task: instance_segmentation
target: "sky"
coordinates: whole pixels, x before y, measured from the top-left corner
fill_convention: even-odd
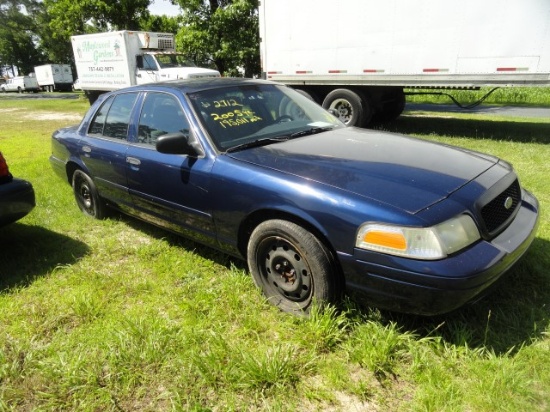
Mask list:
[[[162,15],[173,16],[181,14],[181,9],[177,6],[172,5],[169,0],[153,0],[152,4],[148,7],[151,14],[156,15]]]

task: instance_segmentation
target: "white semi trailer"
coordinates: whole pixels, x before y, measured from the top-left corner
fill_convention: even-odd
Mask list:
[[[220,73],[215,70],[197,67],[183,55],[175,51],[174,35],[170,33],[160,33],[123,30],[119,31],[82,35],[76,35],[71,38],[79,84],[92,104],[101,93],[129,86],[168,80],[202,77],[220,77]]]
[[[327,108],[335,110],[343,121],[350,125],[366,126],[373,120],[392,120],[401,114],[405,104],[404,88],[478,88],[482,86],[550,86],[550,0],[544,0],[313,0],[262,0],[259,9],[262,68],[264,77],[287,84],[304,92]]]

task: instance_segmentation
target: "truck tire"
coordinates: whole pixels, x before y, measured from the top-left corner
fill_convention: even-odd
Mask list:
[[[101,94],[106,93],[102,91],[92,90],[86,90],[84,92],[91,106],[98,99]]]
[[[373,109],[366,95],[365,95],[360,92],[349,89],[335,89],[327,95],[322,104],[323,108],[333,111],[342,122],[348,126],[366,127],[369,123],[373,114]]]
[[[376,112],[372,119],[372,123],[385,123],[393,121],[399,117],[403,111],[405,107],[406,103],[406,98],[402,88],[394,92],[389,96],[385,97],[383,102],[381,102],[380,107]]]
[[[309,90],[299,89],[293,89],[295,90],[299,93],[311,100],[317,103],[320,103],[318,98],[317,95]]]

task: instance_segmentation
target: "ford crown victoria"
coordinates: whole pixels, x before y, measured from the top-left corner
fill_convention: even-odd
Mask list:
[[[344,292],[368,304],[399,311],[430,315],[448,312],[482,296],[523,255],[535,236],[538,220],[538,201],[522,187],[511,165],[493,156],[389,133],[348,127],[309,99],[285,86],[261,80],[219,78],[204,80],[167,82],[127,88],[101,96],[77,126],[60,129],[53,134],[51,164],[58,175],[72,185],[76,202],[85,214],[101,219],[112,207],[245,260],[254,280],[272,304],[287,312],[307,312],[313,301],[337,302]]]

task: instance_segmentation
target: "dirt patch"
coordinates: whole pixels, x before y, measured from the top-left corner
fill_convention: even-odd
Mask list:
[[[80,115],[67,113],[45,112],[40,112],[42,113],[27,114],[23,116],[28,119],[39,120],[63,120],[79,122],[83,117]]]
[[[0,115],[9,113],[13,114],[17,112],[21,112],[21,118],[24,119],[43,121],[58,120],[67,121],[78,122],[82,119],[81,115],[70,113],[48,112],[38,112],[30,113],[26,110],[24,110],[17,108],[10,108],[6,109],[0,109]]]

